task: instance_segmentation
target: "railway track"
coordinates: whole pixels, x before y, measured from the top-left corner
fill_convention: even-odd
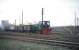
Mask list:
[[[11,33],[13,34],[9,33],[0,33],[0,39],[4,39],[17,40],[25,42],[29,42],[40,43],[50,45],[55,46],[53,45],[58,46],[62,46],[70,48],[79,48],[79,43],[72,42],[62,41],[51,40],[40,38],[35,38],[29,37],[24,34],[19,34]]]

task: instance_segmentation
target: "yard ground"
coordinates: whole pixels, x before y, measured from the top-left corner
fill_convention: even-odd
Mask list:
[[[4,39],[0,39],[0,50],[71,50],[69,48],[58,46],[52,46],[43,44],[39,44],[35,43],[25,42],[14,40]]]

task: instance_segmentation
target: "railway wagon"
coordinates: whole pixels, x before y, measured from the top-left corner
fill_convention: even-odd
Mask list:
[[[18,32],[26,32],[35,33],[39,32],[37,33],[45,34],[50,33],[51,29],[50,31],[50,21],[40,21],[39,23],[31,25],[16,25],[18,26],[14,25],[10,26],[10,28],[9,28],[5,31],[9,30],[7,31]]]

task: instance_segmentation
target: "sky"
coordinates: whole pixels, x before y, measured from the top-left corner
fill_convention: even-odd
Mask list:
[[[9,20],[9,23],[14,24],[16,19],[16,24],[18,25],[22,23],[21,21],[22,15],[22,10],[23,12],[23,20],[24,18],[23,23],[26,24],[34,24],[39,22],[40,20],[41,22],[41,9],[44,8],[44,20],[46,20],[50,21],[50,25],[53,26],[63,26],[74,25],[74,21],[75,13],[76,11],[76,16],[79,17],[79,13],[78,15],[79,11],[79,0],[0,0],[0,21],[3,20]]]

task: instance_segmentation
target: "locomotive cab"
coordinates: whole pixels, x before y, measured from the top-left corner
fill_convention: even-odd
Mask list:
[[[39,22],[41,29],[40,30],[40,34],[49,34],[50,32],[50,21],[40,21],[40,24]]]

